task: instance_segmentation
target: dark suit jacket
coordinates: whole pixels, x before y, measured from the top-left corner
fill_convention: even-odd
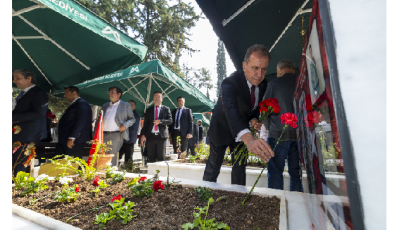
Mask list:
[[[193,137],[188,139],[189,145],[190,146],[196,144],[198,144],[199,138],[199,129],[196,123],[195,125],[194,122],[192,127],[193,133],[192,132]]]
[[[68,107],[62,116],[59,121],[58,130],[58,139],[60,144],[66,144],[69,137],[75,137],[74,143],[80,143],[92,140],[92,111],[90,105],[86,101],[80,98],[73,103]]]
[[[204,132],[204,128],[201,124],[201,126],[198,126],[199,132],[199,141],[202,141],[203,139]]]
[[[219,98],[217,103],[214,108],[210,124],[210,128],[208,132],[210,139],[210,141],[216,145],[228,145],[234,142],[238,133],[244,129],[249,128],[249,121],[253,118],[258,118],[259,114],[258,106],[251,112],[252,106],[250,97],[250,93],[246,78],[243,71],[241,70],[235,72],[232,74],[222,82]],[[257,100],[258,102],[262,100],[267,87],[267,82],[265,78],[259,86],[259,94]]]
[[[32,142],[36,143],[43,139],[47,137],[47,132],[46,125],[47,120],[46,115],[48,108],[48,95],[41,89],[37,85],[30,89],[18,100],[15,108],[12,112],[12,126],[20,125],[21,131],[19,134],[12,134],[12,142],[20,141],[21,143]]]
[[[172,123],[172,116],[169,108],[163,105],[162,104],[160,111],[160,113],[158,119],[161,120],[160,124],[158,125],[159,131],[160,134],[162,138],[168,138],[168,129],[167,125],[171,125]],[[146,111],[144,117],[145,118],[143,127],[140,134],[142,136],[143,134],[147,138],[152,134],[152,130],[154,125],[153,123],[154,119],[154,112],[155,106],[150,106]]]
[[[140,123],[140,117],[135,110],[133,112],[135,120],[136,119],[134,124],[133,125],[129,127],[129,139],[128,141],[124,140],[123,143],[131,144],[135,144],[138,136],[138,130]]]
[[[186,138],[187,134],[192,134],[192,123],[193,125],[192,113],[191,109],[184,107],[184,110],[183,108],[181,116],[180,121],[180,127],[181,135]],[[169,127],[169,132],[172,133],[175,126],[176,120],[176,113],[178,109],[178,108],[174,110],[173,110],[171,114],[172,114],[173,122]]]

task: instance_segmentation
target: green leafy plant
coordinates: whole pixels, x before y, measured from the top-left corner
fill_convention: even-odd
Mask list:
[[[95,196],[97,196],[99,191],[104,188],[108,187],[110,185],[106,184],[106,182],[102,180],[100,180],[96,183],[98,183],[98,187],[97,185],[96,189],[92,190],[91,192],[95,193]]]
[[[67,171],[65,170],[63,170],[63,173],[57,175],[54,179],[55,181],[59,182],[61,178],[65,177],[65,176],[69,174],[65,172]]]
[[[121,220],[122,224],[126,224],[133,219],[137,215],[133,215],[133,211],[134,203],[129,201],[126,203],[124,202],[125,198],[120,198],[120,194],[119,196],[120,200],[118,199],[112,201],[109,205],[112,209],[111,208],[110,213],[101,213],[97,215],[96,216],[95,224],[99,224],[99,230],[104,229],[106,222],[114,218]]]
[[[124,180],[124,178],[125,180],[124,175],[127,173],[125,172],[121,173],[115,173],[112,177],[112,181],[111,179],[110,184],[115,184],[120,182]]]
[[[198,228],[202,230],[220,230],[218,229],[230,230],[230,229],[227,224],[223,223],[215,223],[215,218],[210,219],[206,220],[208,215],[209,205],[210,204],[214,202],[213,198],[211,197],[208,201],[208,205],[203,208],[196,207],[195,209],[199,210],[199,213],[193,213],[193,214],[195,218],[192,223],[186,223],[181,226],[185,230],[191,229]],[[204,219],[203,215],[205,215]]]
[[[195,162],[197,158],[198,157],[194,156],[191,155],[189,159],[190,164],[191,163],[195,163]]]
[[[152,180],[154,182],[159,180],[159,176],[158,176],[160,172],[160,170],[156,170],[156,172],[153,177]]]
[[[207,201],[212,197],[213,193],[209,188],[205,187],[202,187],[200,186],[194,189],[194,191],[196,191],[198,195],[198,197],[202,202],[206,202]]]
[[[71,202],[75,201],[80,194],[81,193],[76,192],[78,186],[79,185],[75,184],[71,187],[69,189],[67,184],[64,184],[61,192],[55,196],[54,200],[60,202]]]
[[[22,191],[20,195],[23,196],[24,196],[30,193],[34,193],[45,189],[48,189],[48,187],[45,183],[48,181],[48,177],[47,176],[36,180],[35,178],[31,177],[27,178],[25,182],[21,182],[23,183],[23,188],[27,188],[23,191]],[[26,178],[22,179],[25,180],[25,179]],[[18,185],[21,186],[21,184]],[[24,175],[26,175],[25,173]],[[22,177],[22,174],[21,175]]]
[[[35,179],[33,177],[29,177],[29,173],[28,173],[21,171],[17,173],[16,177],[13,178],[13,180],[15,184],[15,189],[19,190],[20,189],[26,187],[27,184],[33,182]]]
[[[114,170],[115,172],[115,168],[110,166],[106,166],[105,173],[106,171],[105,176],[107,178],[111,178],[115,175]]]
[[[58,155],[51,159],[50,160],[53,164],[57,166],[49,171],[50,172],[54,170],[60,169],[65,170],[70,170],[76,173],[81,177],[88,180],[92,180],[97,172],[97,171],[101,169],[101,166],[97,168],[95,166],[102,155],[103,154],[98,154],[98,152],[104,153],[109,150],[108,144],[109,145],[113,144],[111,143],[113,142],[102,143],[102,144],[97,141],[89,142],[97,145],[96,146],[95,151],[89,164],[84,160],[77,157],[76,158],[66,155]],[[76,163],[80,168],[81,166],[81,170],[78,169],[78,167],[73,167],[71,163]],[[59,158],[64,158],[66,161],[65,165],[59,162],[63,159],[59,159]]]
[[[148,197],[152,195],[154,191],[152,187],[153,187],[153,181],[152,183],[151,179],[147,179],[146,177],[140,177],[138,181],[133,185],[130,187],[133,196],[142,197]]]

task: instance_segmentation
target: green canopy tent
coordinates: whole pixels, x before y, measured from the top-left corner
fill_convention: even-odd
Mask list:
[[[83,82],[83,83],[76,85],[80,90],[80,96],[90,103],[96,105],[101,105],[109,101],[108,92],[109,87],[116,86],[122,89],[123,93],[121,99],[124,101],[133,100],[137,102],[136,111],[141,117],[147,108],[153,104],[152,100],[154,91],[163,91],[163,105],[168,106],[171,110],[177,108],[177,100],[178,96],[184,96],[187,106],[194,112],[211,112],[215,104],[197,89],[178,76],[170,69],[158,60],[153,60],[142,64],[132,66],[124,70]],[[56,91],[53,95],[62,95],[63,91]]]
[[[147,52],[147,48],[90,11],[75,1],[71,0],[12,0],[12,69],[29,69],[35,72],[40,86],[46,91],[60,90],[68,86],[77,84],[96,77],[112,73],[143,61]]]
[[[195,118],[193,122],[193,124],[194,122],[196,125],[198,120],[202,120],[202,123],[203,127],[209,127],[210,123],[210,122],[205,116],[204,117],[202,113],[193,113],[194,118]]]
[[[276,79],[276,66],[279,61],[283,59],[289,59],[293,61],[298,69],[301,59],[304,42],[302,38],[302,30],[307,30],[309,25],[309,19],[313,1],[305,0],[228,0],[196,0],[201,9],[209,20],[217,36],[223,41],[231,59],[237,70],[242,69],[242,64],[247,48],[255,44],[264,44],[270,51],[271,59],[266,76],[267,80]]]

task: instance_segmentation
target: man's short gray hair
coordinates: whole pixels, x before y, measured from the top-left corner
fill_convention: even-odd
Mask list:
[[[277,68],[284,69],[286,68],[295,69],[295,65],[294,64],[291,60],[287,59],[284,59],[284,60],[279,61],[277,65]]]
[[[269,61],[270,60],[270,56],[268,48],[263,45],[259,44],[255,44],[247,49],[244,60],[245,63],[248,63],[251,55],[253,54],[251,53],[257,52],[260,57],[268,57]]]
[[[13,75],[17,73],[20,73],[26,80],[29,77],[31,77],[31,83],[34,84],[38,84],[36,77],[33,71],[26,69],[16,69],[18,70],[14,70],[12,74]]]

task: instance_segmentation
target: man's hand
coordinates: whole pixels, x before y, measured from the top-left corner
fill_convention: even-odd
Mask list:
[[[74,140],[76,139],[68,139],[67,143],[67,147],[71,149],[74,145]]]
[[[193,145],[196,147],[194,148],[198,148],[199,145],[197,143]]]
[[[155,120],[153,121],[154,125],[159,125],[160,124],[160,120]]]
[[[249,151],[253,153],[266,163],[270,160],[271,157],[274,157],[274,153],[269,145],[265,140],[261,139],[254,139],[251,133],[247,133],[241,136],[241,140],[245,143]]]
[[[260,130],[262,125],[264,124],[262,123],[258,123],[258,120],[256,119],[252,119],[251,122],[251,127],[255,127],[253,128],[257,131]]]
[[[143,134],[140,138],[140,142],[142,146],[146,140],[145,134],[144,136]]]
[[[119,130],[121,132],[125,131],[126,129],[127,128],[123,125],[122,125]]]
[[[192,138],[194,136],[191,134],[187,134],[186,138]]]

